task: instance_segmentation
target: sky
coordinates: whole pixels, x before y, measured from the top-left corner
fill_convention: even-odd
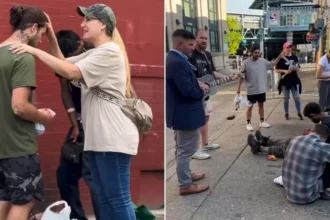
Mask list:
[[[254,0],[226,0],[227,6],[227,13],[236,13],[253,14],[260,14],[260,11],[256,10],[250,10],[248,9],[251,4],[252,4]]]

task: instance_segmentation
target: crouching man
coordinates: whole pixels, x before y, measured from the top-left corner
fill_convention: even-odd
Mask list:
[[[324,142],[329,137],[330,131],[325,125],[317,124],[311,129],[310,133],[304,136],[299,136],[292,139],[289,144],[286,156],[283,163],[282,172],[283,184],[289,201],[298,204],[307,204],[313,202],[318,199],[321,198],[328,200],[330,199],[330,192],[328,191],[330,186],[330,144]]]

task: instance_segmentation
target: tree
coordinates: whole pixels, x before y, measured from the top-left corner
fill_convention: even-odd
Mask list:
[[[236,53],[239,48],[239,46],[243,39],[242,31],[243,27],[242,26],[239,22],[237,18],[228,16],[230,17],[227,17],[227,23],[228,29],[227,33],[226,40],[228,44],[228,48],[230,56],[231,55],[236,55]]]

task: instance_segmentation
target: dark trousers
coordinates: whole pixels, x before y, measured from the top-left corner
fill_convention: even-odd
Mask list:
[[[98,201],[100,213],[100,220],[136,220],[135,211],[131,200],[130,185],[130,169],[132,156],[127,154],[111,152],[98,152],[88,151],[84,153],[89,155],[92,176],[93,180],[92,184],[92,188],[96,193]]]
[[[81,158],[81,163],[77,164],[67,161],[61,158],[59,166],[57,170],[57,182],[60,194],[62,200],[66,201],[71,208],[71,212],[70,219],[84,220],[88,220],[85,214],[81,201],[80,196],[79,185],[79,181],[82,177],[86,183],[89,187],[94,211],[96,220],[100,220],[98,207],[97,203],[97,199],[95,197],[96,194],[91,191],[92,180],[88,155],[84,153]],[[83,142],[83,131],[81,126],[80,133],[81,138]],[[71,138],[72,127],[69,131],[67,138]]]
[[[289,144],[291,140],[292,139],[276,139],[278,140],[272,139],[274,140],[269,140],[268,143],[269,148],[268,153],[270,155],[274,155],[279,158],[284,158],[287,152]]]
[[[330,188],[330,164],[328,164],[330,163],[326,164],[326,166],[322,176],[321,176],[323,183],[323,188],[324,190],[328,188]]]
[[[323,112],[326,109],[324,108],[330,107],[330,81],[328,81],[320,80],[319,85],[319,104]]]

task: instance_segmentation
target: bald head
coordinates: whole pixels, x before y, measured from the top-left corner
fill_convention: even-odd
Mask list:
[[[208,39],[208,35],[207,31],[203,30],[204,29],[200,29],[196,32],[195,36],[196,40],[196,46],[195,44],[196,49],[202,51],[206,50],[207,46]]]

